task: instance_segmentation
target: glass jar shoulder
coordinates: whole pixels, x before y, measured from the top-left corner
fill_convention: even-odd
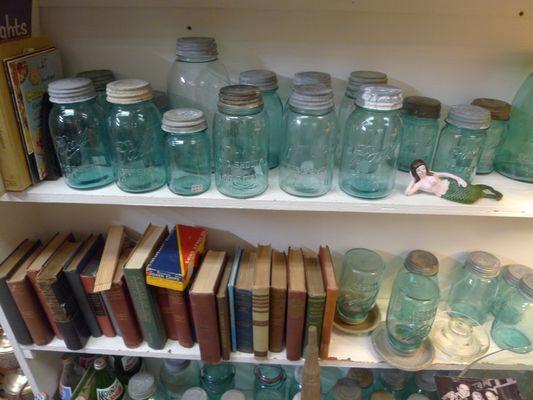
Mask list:
[[[441,136],[445,137],[462,138],[466,138],[479,140],[483,138],[487,130],[479,129],[474,129],[462,128],[452,124],[446,122],[441,132]]]
[[[57,121],[63,123],[81,123],[82,121],[89,122],[92,124],[99,125],[105,120],[105,112],[103,108],[98,105],[94,99],[88,101],[68,104],[54,104],[50,113],[50,121]]]
[[[334,109],[324,114],[315,114],[311,112],[308,113],[294,110],[290,106],[287,110],[284,118],[287,125],[287,129],[300,129],[298,130],[313,128],[324,130],[330,130],[334,131],[337,127],[338,124],[336,115]]]
[[[279,111],[280,115],[282,114],[283,108],[283,104],[277,92],[278,91],[273,90],[271,91],[262,91],[261,93],[263,98],[264,104],[264,108],[270,110],[274,110]]]
[[[364,131],[368,131],[376,129],[390,129],[388,128],[399,129],[402,125],[401,113],[398,110],[386,111],[371,110],[360,107],[356,107],[349,117],[346,124],[347,128],[354,130],[360,129]]]
[[[126,105],[116,104],[112,104],[109,111],[108,118],[111,127],[119,127],[124,124],[135,124],[139,126],[144,125],[160,125],[161,115],[156,106],[150,101],[147,101],[139,103]]]
[[[203,130],[203,131],[191,133],[171,133],[163,131],[162,132],[165,136],[167,144],[172,147],[189,146],[194,146],[203,145],[209,142],[209,138],[207,130]]]
[[[259,127],[264,127],[267,123],[265,110],[259,112],[251,113],[247,112],[235,113],[229,113],[221,112],[219,109],[215,114],[213,122],[214,126],[237,124],[242,125],[247,125],[251,126],[256,125]]]
[[[229,83],[229,75],[224,65],[219,60],[215,60],[207,62],[187,62],[176,60],[171,67],[170,76],[176,85],[181,86],[202,86],[215,85],[215,87],[220,87]]]
[[[435,130],[440,127],[440,120],[437,118],[424,118],[416,117],[411,115],[403,114],[402,119],[403,127],[407,129],[409,128],[414,129],[420,128],[425,129],[430,129]]]

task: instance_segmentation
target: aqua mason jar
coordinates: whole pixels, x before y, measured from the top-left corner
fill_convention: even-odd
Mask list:
[[[290,92],[292,92],[296,86],[305,85],[310,85],[321,84],[326,86],[332,89],[331,75],[328,73],[317,71],[301,71],[303,72],[298,72],[293,75],[292,84]],[[284,105],[284,113],[288,108],[290,97],[287,100]]]
[[[49,115],[49,127],[56,153],[66,184],[75,189],[93,189],[107,185],[115,180],[115,173],[112,158],[111,147],[105,122],[105,111],[96,103],[96,93],[90,80],[86,78],[72,78],[58,80],[50,83],[48,87],[51,102],[53,106]]]
[[[160,381],[163,387],[166,391],[167,395],[170,400],[179,400],[183,394],[188,389],[192,387],[196,387],[200,384],[199,380],[200,372],[197,361],[185,360],[168,359],[164,361],[160,374]]]
[[[517,289],[510,293],[504,304],[500,309],[492,325],[491,331],[491,335],[493,339],[500,348],[510,350],[519,353],[527,353],[533,350],[533,273],[529,273],[523,277],[520,281]]]
[[[230,363],[221,363],[219,364],[207,364],[202,368],[200,377],[201,381],[201,385],[208,395],[210,400],[219,400],[223,393],[235,387],[235,367]]]
[[[498,292],[496,298],[492,304],[491,312],[495,317],[507,299],[518,287],[521,278],[527,274],[533,272],[533,270],[524,265],[516,264],[512,264],[503,267],[500,275],[498,279]]]
[[[106,100],[106,88],[107,84],[112,82],[116,80],[114,73],[110,70],[102,69],[100,70],[91,70],[80,72],[76,76],[90,79],[93,84],[97,94],[96,99],[97,103],[107,112],[110,108],[110,104]]]
[[[369,400],[372,393],[374,389],[374,375],[372,369],[368,368],[350,368],[348,372],[346,377],[351,379],[355,381],[361,390],[362,400]]]
[[[387,84],[388,80],[387,75],[381,72],[373,71],[354,71],[350,74],[344,97],[342,98],[340,106],[338,110],[339,134],[337,138],[336,153],[336,163],[339,164],[342,156],[342,154],[344,135],[343,135],[346,123],[349,117],[355,109],[356,107],[355,101],[360,87],[364,85],[374,85]]]
[[[436,150],[432,170],[454,174],[460,177],[469,183],[472,182],[476,172],[481,153],[491,121],[490,112],[483,108],[472,105],[457,105],[451,107],[446,118],[446,123],[441,131]]]
[[[338,380],[333,387],[328,393],[325,400],[363,400],[362,393],[360,388],[357,384],[357,382],[352,379],[346,377]]]
[[[258,88],[247,85],[231,85],[220,89],[218,110],[214,118],[213,127],[214,131],[215,177],[216,185],[219,192],[229,197],[240,198],[247,198],[259,195],[267,189],[268,185],[268,120],[264,110],[262,97]]]
[[[166,175],[164,157],[165,137],[161,130],[161,115],[151,100],[153,95],[150,84],[146,81],[134,79],[127,79],[113,82],[107,85],[107,101],[112,104],[108,116],[108,127],[114,151],[117,167],[117,185],[122,191],[135,193],[152,191],[166,184]]]
[[[286,384],[286,374],[282,366],[278,365],[257,365],[254,370],[255,379],[254,386],[254,399],[259,400],[285,400]]]
[[[274,72],[265,70],[251,70],[240,73],[239,78],[240,84],[248,85],[252,85],[258,88],[261,92],[264,104],[264,108],[268,121],[269,152],[268,157],[269,168],[274,168],[278,166],[279,162],[279,158],[282,140],[283,105],[277,92],[278,88],[277,76]]]
[[[427,165],[431,165],[440,129],[440,119],[441,103],[437,100],[432,98],[420,96],[410,96],[405,98],[403,103],[402,130],[399,160],[399,169],[402,171],[409,171],[411,163],[416,160],[423,160]]]
[[[352,196],[371,199],[384,197],[390,194],[394,187],[400,147],[400,136],[402,123],[400,110],[402,106],[403,97],[401,89],[386,85],[379,86],[364,86],[359,90],[356,101],[357,107],[348,119],[344,131],[344,138],[339,178],[339,185],[344,192]]]
[[[165,391],[158,385],[156,379],[152,374],[145,372],[139,372],[132,377],[128,382],[127,391],[127,398],[133,400],[166,400],[167,398]]]
[[[170,190],[174,193],[187,196],[195,195],[205,192],[211,187],[210,143],[207,131],[207,124],[203,112],[199,110],[182,108],[168,111],[164,114],[161,129],[166,137],[165,150],[165,159],[167,183]]]
[[[479,174],[490,174],[494,169],[494,160],[498,149],[502,140],[506,133],[511,110],[511,106],[509,103],[499,100],[488,98],[478,98],[473,100],[472,104],[486,109],[491,113],[491,125],[487,131],[486,138],[481,150],[481,154],[478,163],[476,173]]]
[[[317,197],[325,194],[331,189],[333,176],[335,152],[335,142],[338,128],[336,115],[334,111],[333,90],[325,85],[317,84],[315,85],[299,85],[294,88],[289,101],[289,105],[284,117],[284,142],[281,153],[279,182],[281,189],[292,195],[303,197]]]
[[[345,255],[343,259],[339,293],[336,308],[338,315],[343,322],[351,325],[355,325],[364,321],[370,311],[374,306],[379,291],[385,268],[385,265],[381,257],[373,251],[361,248],[350,249]]]

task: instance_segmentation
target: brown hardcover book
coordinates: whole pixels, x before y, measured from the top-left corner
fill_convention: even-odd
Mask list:
[[[264,358],[268,357],[269,341],[269,319],[270,297],[270,281],[272,257],[272,250],[270,245],[259,245],[258,248],[254,277],[254,284],[252,290],[252,306],[253,328],[253,345],[255,357]]]
[[[176,328],[179,342],[182,347],[190,348],[194,346],[194,334],[191,323],[191,316],[189,296],[189,289],[182,291],[178,291],[169,289],[165,289],[168,295],[170,307],[174,312],[173,314],[174,324]]]
[[[288,255],[288,284],[287,307],[286,336],[286,349],[287,359],[292,361],[300,359],[302,354],[302,347],[304,332],[306,305],[307,298],[305,273],[303,255],[301,249],[289,248]]]
[[[166,333],[168,338],[172,340],[178,340],[178,328],[175,323],[174,314],[177,312],[171,308],[169,295],[167,289],[159,287],[154,287],[156,300],[159,308],[161,312]]]
[[[106,240],[96,277],[94,285],[94,292],[99,292],[107,290],[111,288],[125,239],[125,231],[124,226],[116,225],[118,226],[111,226],[108,231]]]
[[[281,352],[284,347],[286,312],[287,290],[287,263],[285,254],[282,252],[274,251],[272,255],[271,285],[270,290],[270,312],[269,335],[269,350],[272,352]]]
[[[319,342],[320,344],[326,297],[322,275],[321,267],[318,260],[317,254],[315,252],[303,250],[306,280],[307,294],[306,317],[304,331],[305,335],[304,340],[304,345],[307,345],[309,328],[311,326],[316,326],[318,344]]]
[[[231,352],[231,341],[229,307],[228,290],[227,286],[229,281],[233,260],[229,258],[223,273],[216,296],[220,338],[222,358],[229,361]]]
[[[329,355],[329,347],[331,339],[331,335],[336,308],[336,304],[339,290],[337,282],[334,263],[328,246],[320,246],[319,253],[319,257],[321,266],[324,285],[326,292],[326,298],[324,315],[322,327],[322,333],[320,345],[320,358],[327,359]]]
[[[216,294],[224,268],[226,259],[226,252],[208,251],[203,261],[197,276],[190,291],[190,296],[193,318],[200,350],[201,360],[210,363],[216,363],[220,361],[221,357],[221,352],[220,339],[218,333],[218,324],[216,300]]]

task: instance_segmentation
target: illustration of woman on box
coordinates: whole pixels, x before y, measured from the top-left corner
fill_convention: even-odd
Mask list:
[[[478,184],[470,184],[458,176],[449,173],[430,171],[426,163],[422,160],[416,160],[411,163],[410,172],[412,179],[405,191],[405,195],[409,196],[421,191],[433,194],[448,200],[465,204],[471,204],[482,198],[487,198],[494,199],[498,201],[503,197],[502,193],[498,192],[490,186]]]

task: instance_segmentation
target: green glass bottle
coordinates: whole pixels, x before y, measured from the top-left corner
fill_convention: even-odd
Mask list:
[[[94,360],[95,378],[91,392],[91,399],[98,400],[119,400],[123,398],[125,392],[125,388],[116,375],[108,366],[107,358],[101,357]]]

